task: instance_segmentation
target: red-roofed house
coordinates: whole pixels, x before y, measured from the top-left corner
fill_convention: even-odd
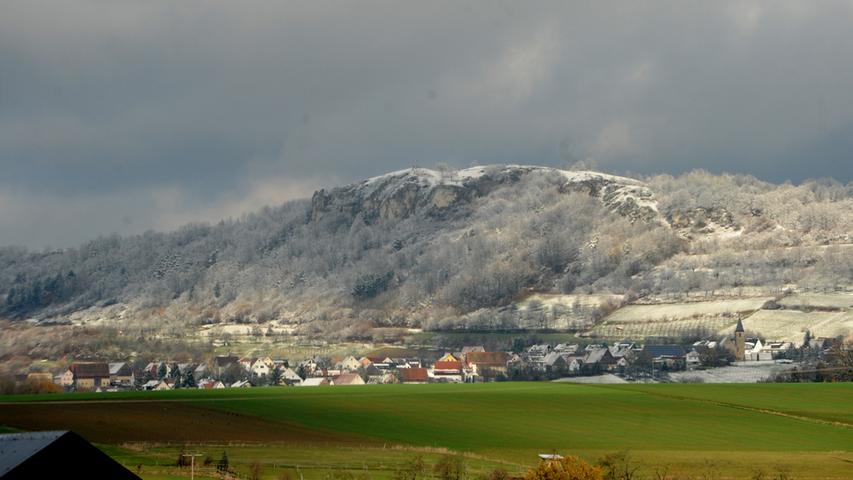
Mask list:
[[[507,363],[510,358],[509,354],[502,352],[470,352],[465,355],[466,378],[473,380],[479,376],[493,376],[499,374],[506,374],[507,370]]]
[[[429,382],[429,373],[427,368],[405,368],[403,369],[398,369],[397,373],[399,380],[403,383],[412,383],[421,384]]]
[[[455,361],[439,360],[434,363],[432,371],[433,379],[434,377],[437,381],[446,382],[462,382],[463,370],[463,364],[459,361]]]

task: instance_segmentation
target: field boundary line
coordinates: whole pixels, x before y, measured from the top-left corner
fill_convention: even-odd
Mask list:
[[[663,398],[679,400],[693,401],[701,403],[706,403],[724,407],[772,415],[813,423],[845,428],[849,429],[853,429],[853,424],[840,421],[835,421],[789,413],[777,410],[749,406],[740,404],[708,399],[698,398],[694,397],[641,390],[627,389],[637,393],[642,393]],[[613,385],[589,384],[591,386],[613,390],[617,390]]]

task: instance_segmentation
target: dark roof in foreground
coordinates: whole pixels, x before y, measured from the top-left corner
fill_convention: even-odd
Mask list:
[[[0,479],[5,480],[53,478],[66,478],[73,475],[73,471],[69,471],[69,466],[84,465],[86,469],[85,478],[98,479],[139,480],[137,476],[75,433],[68,431],[43,431],[0,435]]]
[[[0,477],[4,476],[8,472],[68,432],[64,431],[46,431],[44,432],[18,433],[0,435]]]

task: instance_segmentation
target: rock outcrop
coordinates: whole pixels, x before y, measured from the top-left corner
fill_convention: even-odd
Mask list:
[[[503,186],[514,184],[527,175],[534,173],[554,176],[561,184],[561,192],[582,192],[599,199],[611,210],[634,221],[663,222],[651,190],[640,181],[628,178],[587,171],[568,171],[545,167],[512,165],[475,167],[453,171],[445,171],[417,168],[398,171],[328,191],[324,190],[317,191],[313,196],[311,214],[313,219],[318,219],[331,212],[341,213],[353,217],[360,214],[366,223],[402,220],[416,213],[441,218],[452,214],[476,198],[484,196]]]

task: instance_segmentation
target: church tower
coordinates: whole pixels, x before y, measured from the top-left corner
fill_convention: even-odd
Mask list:
[[[741,319],[739,319],[735,331],[735,357],[736,361],[745,361],[745,334]]]

